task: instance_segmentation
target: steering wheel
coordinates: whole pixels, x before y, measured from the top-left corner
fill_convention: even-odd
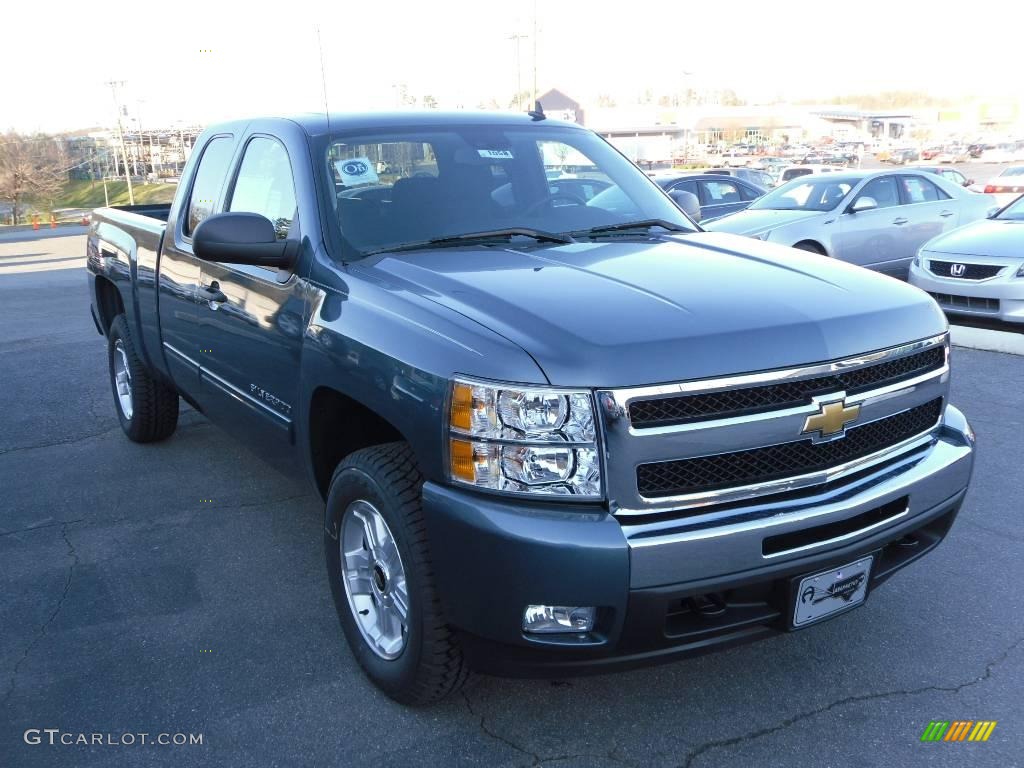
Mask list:
[[[572,205],[581,206],[586,206],[586,201],[582,198],[576,195],[565,192],[556,192],[545,197],[529,205],[524,212],[523,216],[530,216],[537,212],[541,207],[550,204],[559,199],[566,200]]]

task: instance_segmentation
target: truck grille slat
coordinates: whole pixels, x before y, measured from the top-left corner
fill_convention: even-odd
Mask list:
[[[695,493],[764,482],[826,470],[889,448],[924,432],[937,424],[942,412],[942,397],[930,402],[873,422],[849,429],[844,438],[816,444],[809,440],[786,443],[729,453],[672,461],[642,464],[636,470],[638,490],[643,497],[654,498]]]
[[[942,368],[945,363],[945,348],[936,346],[917,353],[889,361],[829,375],[788,382],[711,392],[633,401],[630,405],[629,412],[632,427],[641,429],[677,425],[693,421],[729,417],[809,404],[813,396],[829,392],[844,391],[850,394],[877,388]]]

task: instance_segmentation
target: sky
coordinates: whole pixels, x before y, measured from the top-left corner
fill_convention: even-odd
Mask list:
[[[182,0],[162,4],[112,1],[101,5],[56,0],[44,6],[22,2],[4,9],[0,31],[0,129],[56,131],[113,124],[115,110],[109,81],[123,81],[118,97],[143,128],[202,123],[260,114],[282,114],[323,110],[348,111],[395,108],[400,85],[419,98],[430,93],[443,108],[474,107],[493,98],[504,108],[517,90],[516,44],[509,36],[520,33],[520,78],[524,89],[532,88],[535,41],[539,91],[556,86],[585,104],[606,93],[623,105],[648,88],[657,94],[680,90],[682,81],[706,88],[730,88],[750,100],[810,98],[888,90],[920,90],[936,96],[1024,96],[1020,0],[977,0],[968,6],[910,0],[817,0],[704,2],[575,0],[461,0],[361,2],[298,0],[228,4]]]

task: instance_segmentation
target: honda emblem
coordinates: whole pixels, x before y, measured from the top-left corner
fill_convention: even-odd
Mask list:
[[[962,277],[966,270],[966,265],[959,263],[953,263],[950,268],[950,272],[951,276],[956,277]]]

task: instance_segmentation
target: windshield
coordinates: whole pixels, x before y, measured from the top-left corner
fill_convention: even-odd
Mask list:
[[[514,230],[587,237],[587,230],[635,221],[663,220],[691,232],[697,229],[651,180],[603,140],[590,131],[536,123],[522,126],[468,125],[402,129],[331,137],[323,151],[335,224],[347,256],[359,256],[399,246],[475,233]]]
[[[1003,170],[999,175],[1002,176],[1020,176],[1024,175],[1024,166],[1012,166]]]
[[[787,183],[760,198],[751,205],[749,209],[776,210],[828,211],[837,207],[859,180],[831,174],[825,175],[805,176]]]
[[[1002,220],[1024,221],[1024,194],[1003,210],[994,218]]]

